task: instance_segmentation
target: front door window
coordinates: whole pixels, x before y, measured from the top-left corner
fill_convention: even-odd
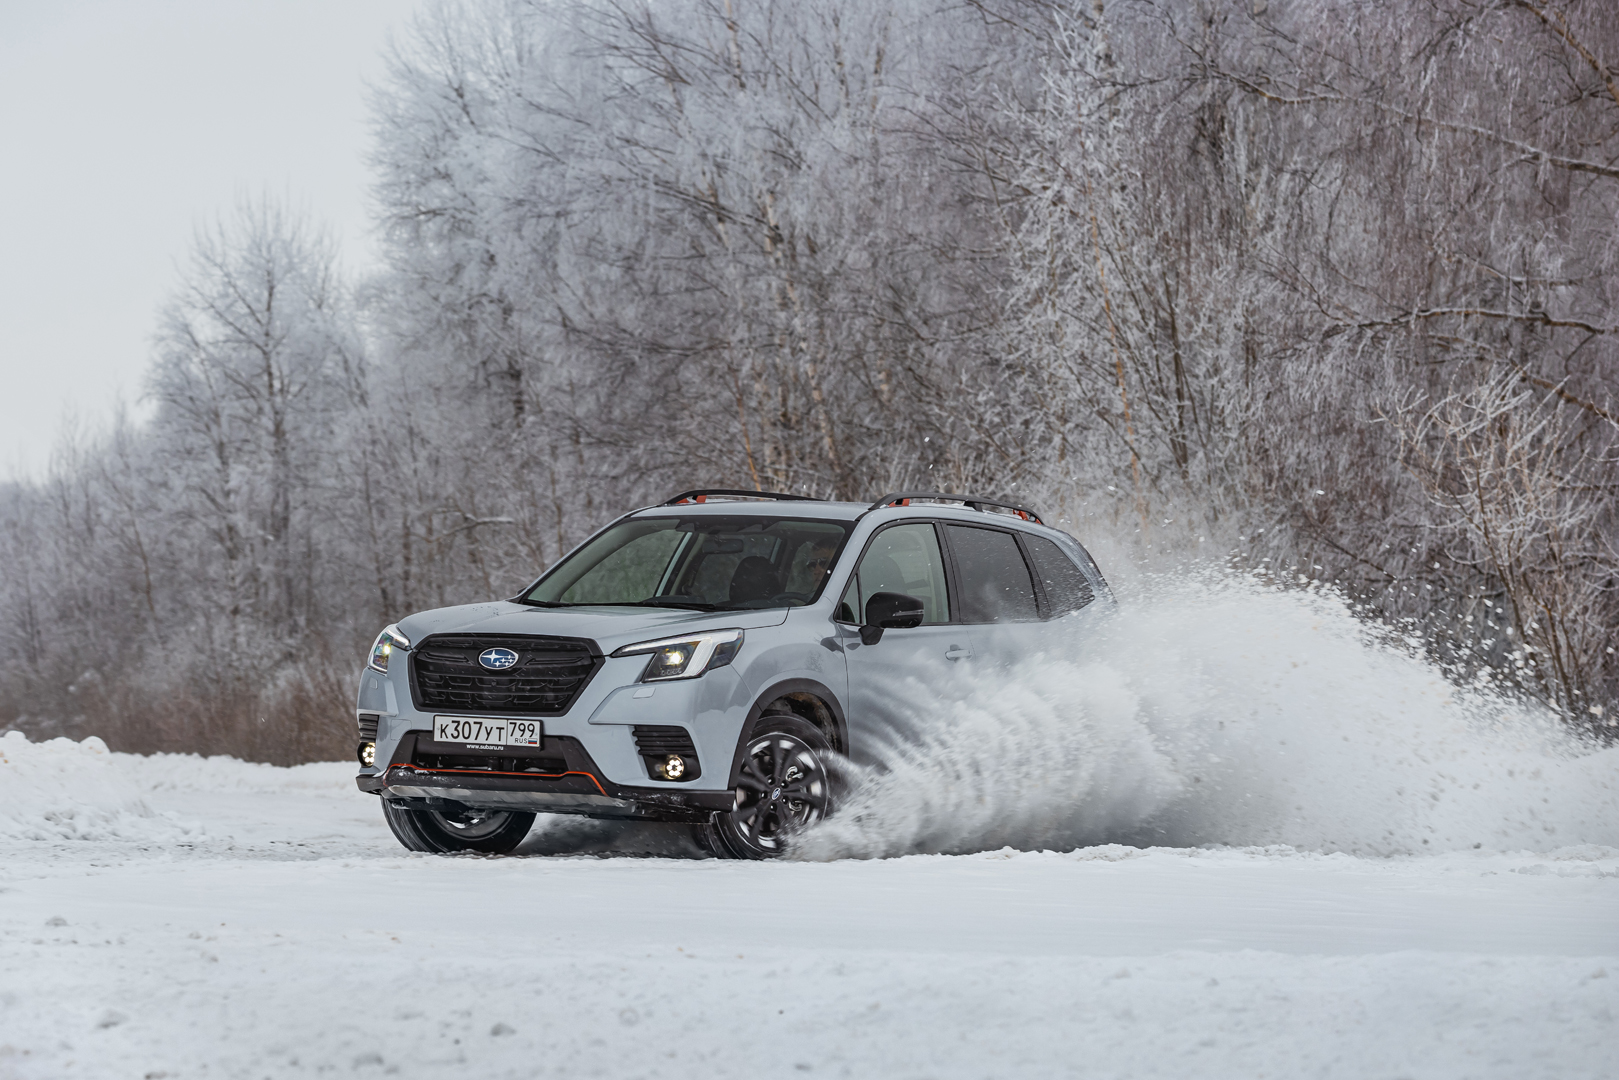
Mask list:
[[[838,621],[849,623],[864,623],[865,605],[876,592],[889,592],[916,597],[923,602],[923,625],[947,623],[951,619],[942,557],[934,526],[928,523],[910,523],[888,527],[875,536],[856,570],[837,612]]]

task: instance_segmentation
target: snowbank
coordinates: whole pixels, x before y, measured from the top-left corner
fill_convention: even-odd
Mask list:
[[[96,736],[77,742],[62,738],[32,744],[18,731],[0,737],[0,837],[35,840],[85,840],[139,842],[201,841],[211,831],[172,807],[207,806],[190,797],[224,793],[239,799],[245,796],[323,796],[343,802],[354,795],[352,764],[329,761],[287,768],[229,758],[179,754],[141,755],[113,752]],[[210,839],[223,842],[230,838],[221,832]],[[240,821],[233,832],[242,833]]]
[[[39,743],[31,743],[21,733],[11,732],[0,738],[0,837],[30,840],[88,840],[171,841],[195,834],[199,827],[153,810],[132,774],[129,762],[142,760],[133,755],[112,754],[101,739],[93,736],[77,743],[62,737]]]
[[[1330,593],[1269,589],[1249,580],[1204,576],[1161,582],[1098,623],[1048,632],[1036,654],[1008,669],[957,670],[955,684],[911,688],[916,727],[929,733],[925,745],[887,747],[883,770],[866,774],[845,806],[799,853],[812,859],[967,851],[1001,847],[1070,849],[1090,844],[1289,846],[1302,850],[1380,855],[1480,849],[1549,851],[1583,843],[1619,848],[1619,748],[1600,751],[1575,741],[1553,716],[1482,689],[1460,690],[1407,643],[1377,633]]]
[[[186,754],[125,755],[114,753],[114,758],[128,758],[132,767],[138,767],[142,783],[151,793],[174,792],[289,793],[294,792],[357,794],[353,778],[357,767],[351,762],[320,762],[288,767],[244,761],[235,757]]]

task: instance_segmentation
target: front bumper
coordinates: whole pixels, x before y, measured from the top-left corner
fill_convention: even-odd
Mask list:
[[[431,806],[576,814],[595,817],[701,822],[715,811],[732,809],[735,795],[729,791],[630,788],[607,779],[577,738],[546,736],[543,749],[510,755],[469,768],[458,767],[455,759],[438,756],[426,732],[408,732],[398,741],[385,768],[356,776],[358,789],[398,802]]]
[[[522,716],[542,721],[546,743],[575,741],[592,762],[591,772],[605,787],[663,790],[682,793],[697,791],[728,793],[729,766],[754,696],[731,665],[709,672],[700,678],[647,685],[636,681],[645,664],[645,657],[608,658],[606,663],[564,716]],[[361,675],[357,705],[362,741],[374,741],[377,767],[361,775],[375,780],[394,763],[410,761],[416,738],[431,740],[435,711],[416,707],[404,667],[396,671],[386,674],[366,669]],[[702,763],[701,775],[677,782],[653,777],[633,731],[641,726],[679,726],[688,732],[696,759]]]

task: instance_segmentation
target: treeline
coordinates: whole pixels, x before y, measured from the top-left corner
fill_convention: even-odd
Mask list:
[[[1073,0],[702,0],[514,2],[437,7],[400,43],[376,97],[373,160],[386,269],[361,281],[344,277],[320,232],[273,202],[253,203],[204,235],[163,313],[147,386],[151,420],[64,441],[44,482],[0,487],[0,721],[36,736],[100,733],[116,748],[223,751],[279,762],[347,754],[352,675],[375,629],[414,609],[510,594],[607,517],[685,486],[726,484],[858,499],[901,487],[1014,492],[1089,535],[1114,535],[1139,552],[1226,553],[1281,580],[1328,579],[1423,635],[1460,676],[1487,669],[1598,732],[1610,726],[1619,672],[1611,644],[1619,616],[1619,403],[1619,24],[1602,0]]]

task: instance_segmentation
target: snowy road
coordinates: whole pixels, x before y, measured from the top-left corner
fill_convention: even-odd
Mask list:
[[[1275,849],[1085,849],[1065,854],[1014,852],[758,866],[670,857],[439,858],[404,854],[386,832],[373,799],[355,794],[343,764],[283,770],[224,761],[111,757],[95,805],[53,804],[30,831],[15,795],[0,850],[0,1077],[274,1077],[307,1075],[696,1077],[1283,1076],[1612,1076],[1619,1064],[1619,850],[1589,846],[1536,854],[1465,852],[1377,860]],[[532,852],[599,849],[601,834],[564,823],[530,839]],[[26,799],[49,804],[50,778],[36,773]],[[630,849],[679,839],[641,835],[613,841]]]

